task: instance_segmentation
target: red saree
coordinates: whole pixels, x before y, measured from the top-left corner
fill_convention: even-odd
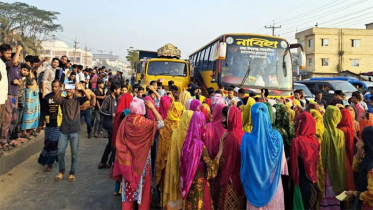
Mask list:
[[[123,176],[125,181],[129,183],[132,189],[136,189],[141,178],[151,146],[153,142],[155,133],[157,128],[157,122],[147,119],[143,116],[138,114],[133,114],[131,113],[124,119],[120,125],[117,133],[116,150],[116,158],[114,163],[114,167],[113,176],[116,180],[121,181]]]

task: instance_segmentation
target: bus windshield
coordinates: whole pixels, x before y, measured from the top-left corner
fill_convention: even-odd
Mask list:
[[[178,62],[160,61],[153,61],[151,62],[150,63],[149,61],[147,74],[150,75],[160,75],[179,76],[186,77],[187,75],[187,67],[185,63]]]
[[[287,42],[281,39],[245,36],[232,36],[226,38],[227,46],[227,50],[226,59],[222,61],[221,78],[223,84],[232,84],[239,87],[241,84],[245,87],[254,88],[261,88],[265,87],[269,89],[291,90],[293,84],[292,65],[290,53]]]

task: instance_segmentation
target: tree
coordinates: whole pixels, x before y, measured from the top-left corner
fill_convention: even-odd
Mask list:
[[[139,50],[136,49],[136,51],[133,47],[129,47],[131,48],[127,49],[127,54],[126,59],[130,62],[131,66],[132,71],[133,70],[135,66],[135,64],[139,59]]]
[[[45,40],[52,32],[61,31],[63,30],[62,26],[54,22],[58,20],[57,17],[60,13],[52,11],[41,10],[34,6],[31,6],[25,3],[18,2],[12,3],[8,3],[0,2],[0,42],[9,44],[13,46],[22,45],[24,54],[37,54],[41,49],[41,42]]]

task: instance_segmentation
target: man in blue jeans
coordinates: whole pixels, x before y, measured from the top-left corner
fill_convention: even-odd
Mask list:
[[[75,171],[78,157],[79,145],[80,119],[80,106],[91,99],[90,95],[80,83],[76,83],[74,87],[70,87],[71,84],[65,86],[67,97],[60,97],[61,94],[56,94],[55,100],[57,104],[61,105],[62,113],[62,123],[60,127],[60,136],[58,146],[59,174],[56,177],[56,181],[60,181],[63,179],[65,171],[65,155],[66,149],[68,145],[68,141],[70,141],[71,155],[71,165],[69,174],[69,181],[71,182],[75,181]],[[78,97],[76,93],[79,91],[82,91],[86,97]]]
[[[80,113],[81,121],[84,116],[84,118],[87,126],[88,138],[89,139],[93,138],[92,137],[92,131],[91,116],[91,112],[92,108],[96,105],[96,96],[90,89],[86,88],[86,82],[84,81],[80,81],[81,85],[82,85],[86,92],[84,93],[81,91],[77,91],[76,96],[82,97],[86,95],[84,94],[88,94],[92,100],[89,100],[80,106]]]

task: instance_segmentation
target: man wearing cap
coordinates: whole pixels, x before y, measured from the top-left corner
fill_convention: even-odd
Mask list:
[[[96,104],[96,96],[90,89],[86,88],[86,83],[83,79],[83,81],[80,81],[80,82],[84,88],[85,92],[84,92],[81,90],[76,93],[76,96],[81,97],[88,97],[86,96],[89,95],[91,100],[86,101],[82,104],[80,106],[80,117],[82,120],[83,116],[87,125],[88,138],[90,139],[92,138],[92,134],[91,115],[91,110]],[[83,95],[86,94],[87,94],[87,95]]]

